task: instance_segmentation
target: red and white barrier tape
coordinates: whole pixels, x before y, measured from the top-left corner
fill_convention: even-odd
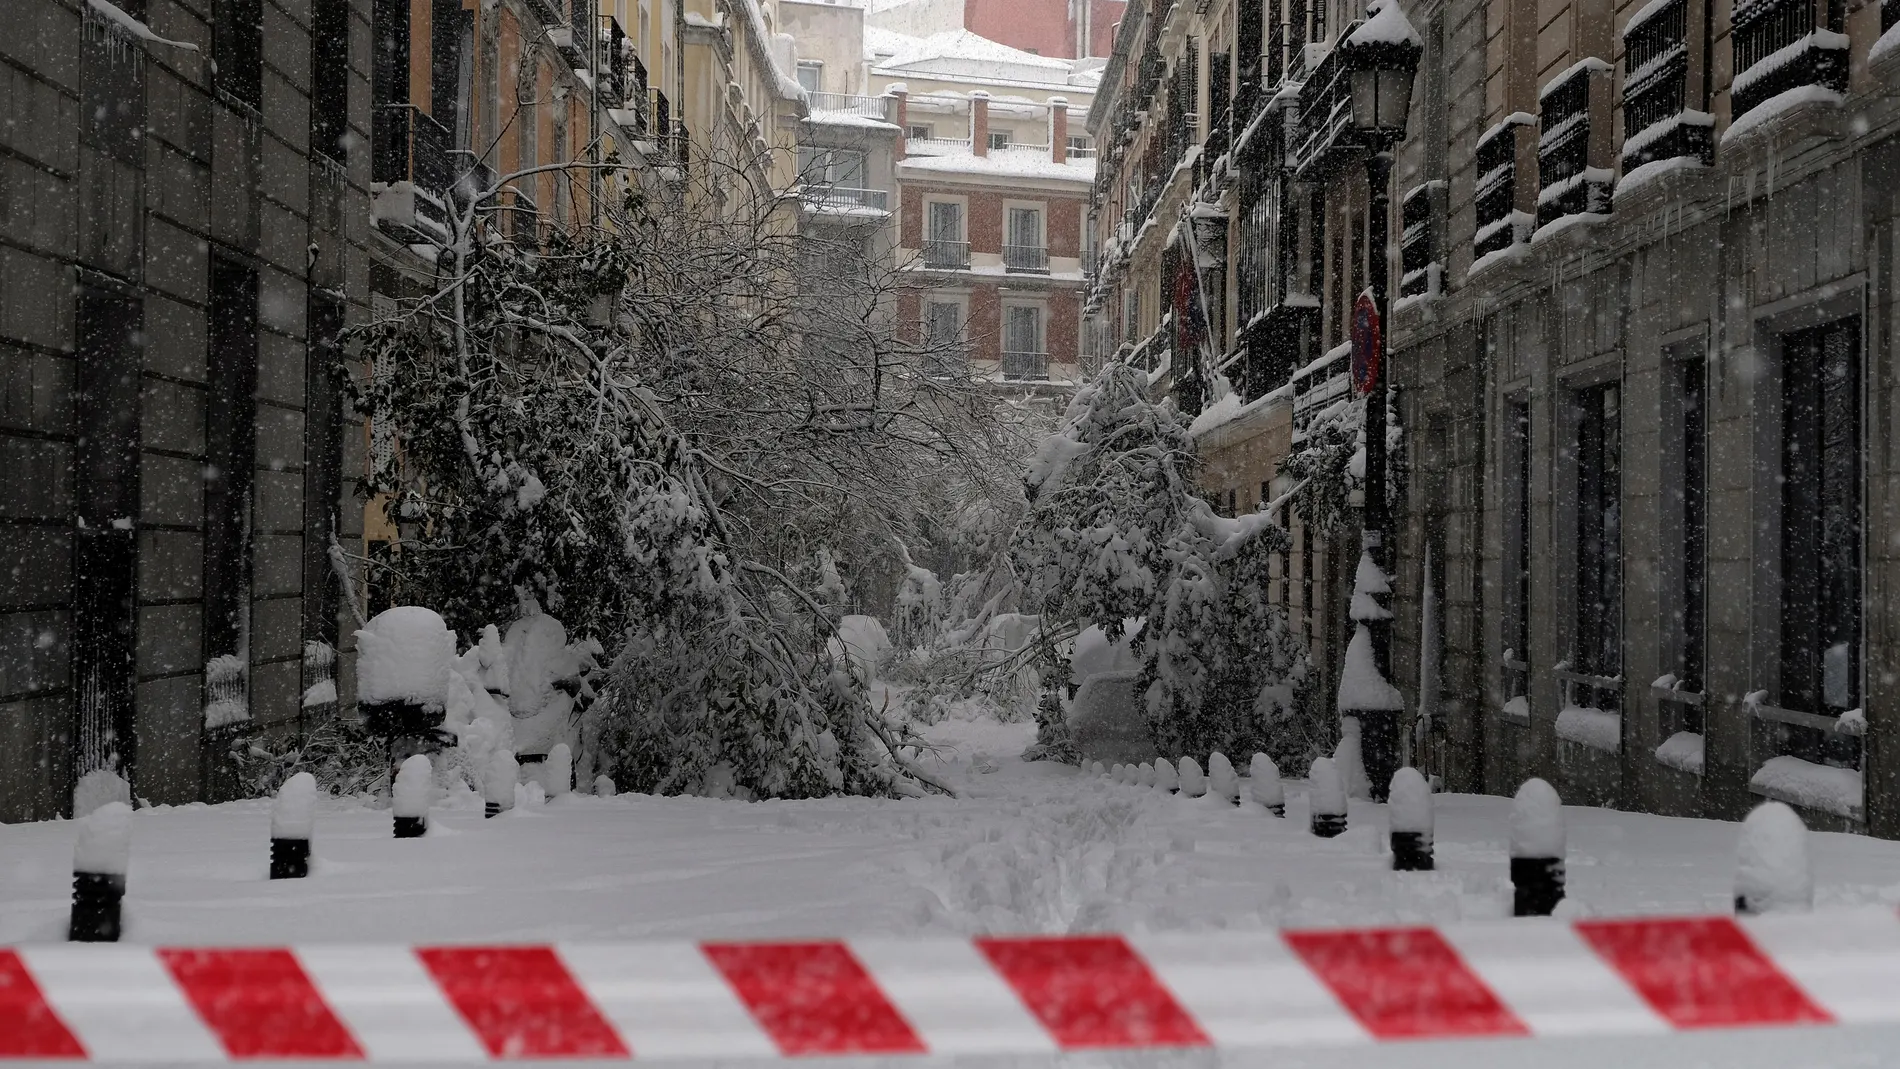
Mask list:
[[[1900,914],[1873,910],[1739,920],[1723,917],[1501,922],[1424,927],[1169,935],[534,946],[187,948],[68,944],[0,948],[0,1058],[67,1058],[117,1062],[202,1062],[256,1057],[435,1062],[520,1058],[691,1058],[858,1054],[1020,1054],[1162,1047],[1251,1048],[1456,1037],[1657,1034],[1678,1030],[1900,1021]]]

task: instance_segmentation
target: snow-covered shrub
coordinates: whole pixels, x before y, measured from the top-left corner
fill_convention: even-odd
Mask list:
[[[340,796],[371,795],[383,789],[388,783],[388,754],[384,741],[369,735],[354,718],[339,716],[324,720],[306,734],[279,738],[259,736],[233,742],[229,755],[234,780],[242,797],[271,797],[293,774],[311,772],[323,793]]]
[[[1280,473],[1294,481],[1292,504],[1304,523],[1317,532],[1331,534],[1357,525],[1350,497],[1359,490],[1365,475],[1366,458],[1364,445],[1365,401],[1356,397],[1342,400],[1316,414],[1306,426],[1301,446],[1291,451],[1280,464]],[[1405,485],[1405,458],[1397,400],[1387,398],[1387,501],[1395,506],[1401,501]]]

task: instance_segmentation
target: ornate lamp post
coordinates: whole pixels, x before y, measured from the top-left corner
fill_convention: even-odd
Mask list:
[[[1390,576],[1393,560],[1385,539],[1389,522],[1386,486],[1386,366],[1383,323],[1388,310],[1390,185],[1395,145],[1405,137],[1415,75],[1422,53],[1421,39],[1395,0],[1375,0],[1368,18],[1340,44],[1348,70],[1352,128],[1367,151],[1365,162],[1369,195],[1369,248],[1374,251],[1368,309],[1363,295],[1353,321],[1355,385],[1366,395],[1362,546],[1375,565]],[[1383,801],[1392,776],[1399,766],[1399,716],[1395,710],[1358,710],[1363,761],[1373,799]],[[1390,679],[1390,615],[1383,619],[1364,621],[1371,634],[1374,659],[1382,679]]]

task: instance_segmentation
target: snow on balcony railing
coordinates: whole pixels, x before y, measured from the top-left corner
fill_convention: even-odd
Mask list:
[[[848,187],[820,184],[808,184],[803,188],[802,196],[807,206],[818,210],[865,209],[888,211],[888,190]]]
[[[1474,270],[1489,257],[1528,240],[1530,217],[1516,210],[1516,183],[1517,127],[1535,124],[1536,118],[1526,113],[1516,111],[1489,130],[1479,139],[1476,154],[1476,165],[1479,176],[1476,189],[1476,231],[1473,250]]]
[[[851,115],[887,122],[893,121],[895,98],[888,96],[874,96],[821,92],[808,92],[809,110],[813,113],[825,113]]]
[[[940,239],[927,239],[924,243],[921,253],[924,266],[932,268],[947,269],[963,269],[968,267],[970,262],[970,247],[968,241],[956,241]]]
[[[1548,83],[1540,94],[1540,119],[1542,127],[1538,146],[1540,189],[1535,223],[1539,228],[1570,216],[1607,214],[1610,208],[1614,175],[1606,169],[1590,167],[1589,152],[1592,118],[1592,80],[1596,75],[1609,73],[1609,64],[1590,56],[1573,65]]]
[[[908,138],[905,143],[906,153],[910,155],[946,155],[967,153],[971,152],[972,144],[969,138],[926,137],[928,138]]]
[[[1736,5],[1730,22],[1735,74],[1730,86],[1732,123],[1737,123],[1751,111],[1780,95],[1802,89],[1840,94],[1846,91],[1848,71],[1848,38],[1833,27],[1817,26],[1815,5],[1809,0],[1744,0]]]

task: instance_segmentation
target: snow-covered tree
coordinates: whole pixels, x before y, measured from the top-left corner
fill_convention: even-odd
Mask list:
[[[1217,517],[1195,490],[1195,445],[1173,408],[1150,400],[1145,372],[1116,363],[1079,392],[1063,424],[1032,456],[1025,481],[1030,507],[1014,541],[1015,564],[1032,606],[1042,611],[1042,641],[1092,625],[1117,638],[1128,619],[1143,619],[1138,648],[1145,665],[1137,685],[1156,744],[1164,754],[1250,753],[1261,750],[1299,758],[1309,749],[1299,692],[1307,673],[1305,648],[1287,626],[1285,611],[1266,602],[1270,560],[1289,545],[1286,532],[1264,513],[1233,520]],[[1043,748],[1055,752],[1060,739],[1043,738]],[[1051,671],[1064,667],[1045,657]]]
[[[621,191],[603,231],[544,234],[531,245],[503,239],[496,222],[516,174],[459,197],[433,289],[363,331],[365,365],[377,370],[356,393],[371,422],[397,439],[366,480],[402,534],[390,565],[400,599],[436,608],[463,635],[507,619],[530,596],[577,635],[599,638],[613,661],[596,716],[600,767],[625,789],[675,792],[722,784],[729,793],[770,796],[908,791],[898,739],[869,706],[862,681],[832,666],[813,633],[836,627],[839,569],[799,578],[780,565],[887,534],[922,473],[985,465],[990,441],[974,384],[921,373],[918,348],[899,341],[880,312],[901,282],[791,226],[786,205],[712,150],[672,179],[645,186],[613,171],[604,184]]]
[[[1346,398],[1314,415],[1304,430],[1303,441],[1280,462],[1280,473],[1294,480],[1292,507],[1309,527],[1328,534],[1344,531],[1357,522],[1350,500],[1364,481],[1366,460],[1364,430],[1366,404],[1362,398]],[[1404,491],[1405,477],[1401,427],[1396,399],[1387,399],[1387,500],[1396,511]]]

